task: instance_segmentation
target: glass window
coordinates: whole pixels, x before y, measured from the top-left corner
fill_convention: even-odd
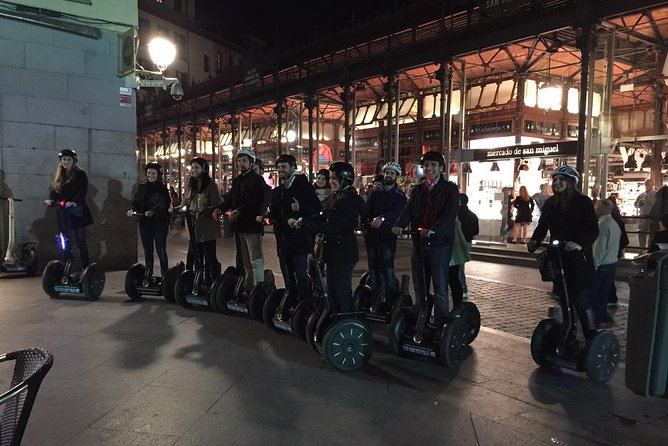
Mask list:
[[[209,58],[207,54],[204,54],[203,58],[204,66],[204,72],[209,73],[210,71],[210,69]]]
[[[183,61],[187,60],[187,45],[186,36],[178,33],[174,33],[174,41],[177,51],[176,56],[179,60],[183,60]]]
[[[375,119],[380,120],[384,119],[387,115],[388,107],[387,102],[382,102]]]
[[[416,106],[416,99],[412,97],[409,97],[400,102],[399,116],[402,117],[410,116],[414,116],[415,114],[414,106]]]
[[[525,82],[524,101],[524,105],[530,107],[535,107],[537,104],[537,85],[536,81],[529,79],[528,78]]]
[[[423,97],[423,101],[422,118],[430,118],[435,117],[435,95],[428,95]]]
[[[506,80],[500,83],[498,90],[496,104],[499,105],[503,105],[508,103],[514,98],[510,97],[515,93],[515,81],[511,79],[512,80]]]
[[[488,107],[492,105],[496,96],[496,92],[498,87],[498,83],[491,83],[489,84],[483,85],[479,105],[481,107]]]
[[[364,119],[363,124],[369,124],[374,121],[373,120],[377,109],[377,104],[372,104],[368,106],[368,110],[366,114]]]
[[[480,99],[482,92],[482,86],[476,85],[470,88],[467,98],[468,102],[467,108],[470,109],[475,108],[479,106]]]

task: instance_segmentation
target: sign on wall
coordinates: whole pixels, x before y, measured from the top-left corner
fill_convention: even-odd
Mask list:
[[[559,141],[555,142],[542,143],[523,145],[516,145],[490,149],[482,149],[462,150],[460,162],[483,161],[490,161],[504,159],[519,158],[542,157],[550,157],[571,156],[577,154],[577,141]]]

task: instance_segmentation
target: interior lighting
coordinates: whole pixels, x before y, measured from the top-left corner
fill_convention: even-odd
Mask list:
[[[637,163],[635,159],[635,150],[633,150],[633,152],[629,154],[627,162],[624,164],[624,168],[631,170],[631,171],[637,169],[638,167]]]
[[[288,130],[286,135],[287,139],[287,141],[291,143],[295,141],[296,139],[296,132],[293,130]]]

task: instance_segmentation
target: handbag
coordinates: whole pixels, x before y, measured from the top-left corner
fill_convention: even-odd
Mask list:
[[[538,255],[537,259],[539,263],[539,269],[541,276],[541,280],[544,282],[554,282],[556,278],[556,273],[550,257],[547,251],[545,251]]]

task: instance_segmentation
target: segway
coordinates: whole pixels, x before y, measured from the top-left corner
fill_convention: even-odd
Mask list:
[[[313,273],[314,283],[314,290],[318,298],[315,311],[309,316],[305,330],[307,343],[317,352],[324,355],[327,362],[339,371],[348,372],[358,370],[365,366],[371,357],[373,350],[373,335],[371,329],[364,320],[364,313],[360,311],[349,313],[338,313],[334,312],[335,305],[328,293],[320,265],[312,253],[309,257],[310,269]]]
[[[164,296],[165,300],[169,302],[175,302],[174,291],[174,285],[180,274],[185,270],[185,264],[180,260],[175,266],[168,269],[163,277],[153,275],[153,258],[149,258],[149,262],[146,266],[140,263],[133,264],[127,272],[125,277],[124,286],[126,294],[130,299],[135,301],[140,300],[143,295],[156,296]],[[135,211],[131,214],[136,220],[143,218],[143,214]]]
[[[80,274],[74,273],[71,270],[73,256],[68,235],[68,231],[57,234],[56,238],[58,250],[63,253],[65,262],[58,260],[53,260],[48,263],[42,274],[42,287],[46,294],[52,298],[56,298],[61,294],[82,294],[86,299],[95,300],[99,299],[103,291],[106,279],[104,271],[94,261],[85,267]],[[64,200],[60,202],[54,202],[52,206],[57,207],[59,212],[69,212],[70,208],[66,208]],[[63,221],[70,221],[67,217]]]
[[[362,276],[358,285],[353,292],[353,299],[355,308],[365,313],[367,320],[386,324],[390,323],[395,313],[402,307],[411,307],[413,304],[410,294],[406,292],[399,292],[400,288],[400,283],[396,277],[392,278],[396,284],[397,296],[390,302],[386,294],[384,274],[385,270],[382,266],[381,254],[378,244],[378,231],[376,231],[376,243],[374,247],[374,253],[378,263],[377,268],[381,269],[376,274],[375,280],[372,280],[370,272],[365,272]]]
[[[432,309],[426,292],[428,283],[423,282],[422,292],[416,293],[416,304],[414,308],[402,308],[395,314],[390,326],[389,342],[392,353],[404,357],[413,355],[434,358],[449,367],[456,367],[464,358],[468,352],[471,340],[470,333],[478,334],[479,330],[480,319],[478,315],[477,327],[473,318],[471,326],[462,315],[462,310],[457,311],[453,310],[447,316],[443,325],[428,324]],[[401,231],[411,236],[421,280],[425,281],[421,235],[421,228],[416,231]]]
[[[183,206],[179,210],[184,216],[190,239],[190,247],[194,260],[194,270],[185,269],[178,276],[174,285],[174,299],[176,303],[187,309],[196,309],[217,311],[213,298],[216,294],[216,290],[225,278],[225,275],[220,275],[216,279],[212,280],[205,271],[206,267],[204,260],[197,250],[196,243],[196,236],[192,217],[187,206]]]
[[[276,291],[274,280],[273,272],[267,268],[264,272],[264,281],[257,283],[248,294],[245,293],[243,286],[245,279],[245,272],[243,268],[237,268],[229,267],[225,276],[217,290],[214,301],[218,311],[224,314],[244,314],[258,321],[263,321],[263,309],[266,299]]]
[[[561,321],[556,319],[555,310],[549,313],[554,316],[540,321],[533,333],[531,339],[531,355],[536,364],[542,367],[559,367],[586,373],[593,382],[607,382],[613,377],[620,361],[620,345],[614,333],[609,330],[592,330],[585,334],[586,339],[584,345],[579,342],[568,342],[571,337],[575,338],[575,330],[574,309],[569,296],[562,259],[563,243],[554,239],[550,244],[540,246],[547,247],[547,257],[544,261],[549,263],[554,274],[553,280],[558,281],[563,291],[560,300]]]
[[[21,199],[6,197],[0,197],[0,199],[8,201],[8,241],[3,262],[0,265],[0,273],[11,274],[24,274],[27,276],[34,276],[38,270],[37,245],[33,242],[22,243],[15,252],[15,202],[21,202]]]

